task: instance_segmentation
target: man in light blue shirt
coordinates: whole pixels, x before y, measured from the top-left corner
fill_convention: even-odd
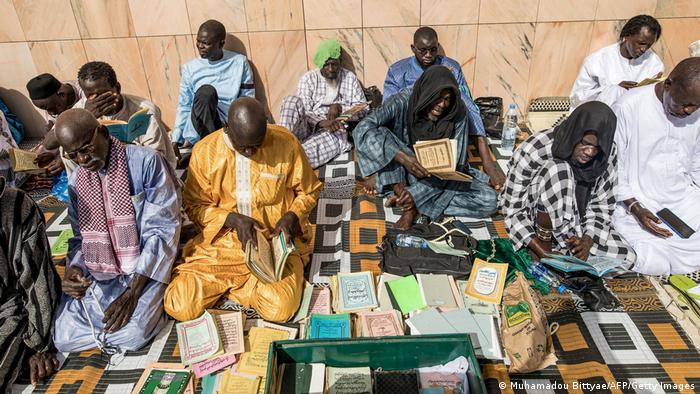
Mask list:
[[[391,65],[388,71],[384,84],[384,102],[388,101],[390,97],[402,90],[411,87],[427,68],[433,65],[441,65],[447,67],[454,75],[458,84],[462,99],[466,105],[468,112],[469,135],[474,136],[480,157],[482,161],[484,171],[490,178],[489,183],[496,191],[500,191],[505,181],[505,177],[497,168],[492,158],[480,112],[473,100],[459,63],[451,58],[438,54],[439,43],[436,31],[429,27],[422,27],[416,30],[411,48],[415,56],[403,59]]]
[[[229,107],[236,98],[244,96],[255,97],[253,72],[246,57],[241,54],[223,49],[226,33],[224,25],[215,20],[208,20],[199,27],[196,44],[200,57],[182,65],[179,97],[175,125],[172,131],[173,144],[186,146],[194,143],[208,134],[223,127],[222,119],[226,119]]]

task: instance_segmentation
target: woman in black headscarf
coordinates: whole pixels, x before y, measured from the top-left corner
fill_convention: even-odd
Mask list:
[[[396,226],[401,229],[409,228],[420,213],[431,220],[444,216],[460,216],[483,217],[489,216],[496,210],[496,193],[488,184],[488,177],[479,171],[468,168],[467,155],[468,132],[466,107],[461,97],[457,82],[449,69],[436,65],[427,69],[416,82],[412,89],[405,90],[393,96],[379,108],[361,121],[353,132],[359,167],[363,177],[374,176],[376,191],[394,193],[387,203],[402,207],[402,214]],[[418,163],[412,146],[417,142],[445,138],[457,140],[456,164],[461,172],[468,171],[475,179],[470,183],[438,180]]]
[[[568,118],[555,128],[534,135],[520,145],[511,159],[507,179],[501,199],[507,230],[516,248],[527,247],[539,258],[552,251],[564,254],[570,254],[585,260],[591,255],[613,257],[633,261],[635,256],[632,250],[612,227],[611,218],[615,203],[613,187],[616,182],[617,155],[614,140],[616,117],[612,110],[604,103],[593,101],[578,106]]]

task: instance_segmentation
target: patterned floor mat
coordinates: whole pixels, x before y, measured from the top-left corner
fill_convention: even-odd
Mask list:
[[[590,312],[581,300],[564,295],[549,295],[542,300],[550,323],[558,321],[560,328],[554,336],[555,351],[559,360],[557,365],[536,373],[508,376],[507,367],[502,363],[481,363],[488,392],[521,393],[607,392],[620,393],[680,392],[672,385],[693,384],[700,389],[700,355],[686,335],[658,298],[655,289],[646,278],[627,278],[608,281],[606,285],[618,298],[622,307],[613,312]],[[378,271],[379,255],[375,248],[385,234],[391,234],[399,212],[383,207],[383,200],[363,195],[356,186],[357,169],[349,152],[320,169],[319,176],[327,184],[312,215],[314,255],[307,268],[308,280],[323,285],[337,272]],[[34,392],[41,393],[129,393],[149,362],[178,362],[179,353],[174,325],[171,321],[164,331],[150,345],[138,352],[130,352],[113,367],[97,350],[67,355],[61,371],[45,384],[39,385]],[[38,202],[47,217],[47,231],[49,238],[56,237],[68,224],[65,205],[49,197]],[[506,237],[502,218],[496,215],[490,220],[459,219],[466,221],[475,238]],[[495,147],[494,152],[500,166],[505,169],[510,154]],[[17,385],[17,392],[31,392],[29,386]],[[227,304],[222,307],[236,309],[240,306]],[[255,311],[243,311],[252,316]],[[478,166],[478,159],[471,162]]]

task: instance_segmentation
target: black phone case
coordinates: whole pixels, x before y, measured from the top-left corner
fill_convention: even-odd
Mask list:
[[[657,216],[667,225],[680,237],[686,239],[693,235],[696,232],[691,228],[684,222],[674,214],[667,208],[665,208],[657,212]]]

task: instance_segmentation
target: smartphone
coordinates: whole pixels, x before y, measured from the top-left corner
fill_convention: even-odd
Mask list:
[[[667,225],[680,237],[686,239],[693,235],[695,231],[691,228],[684,222],[674,214],[666,207],[655,214]]]

